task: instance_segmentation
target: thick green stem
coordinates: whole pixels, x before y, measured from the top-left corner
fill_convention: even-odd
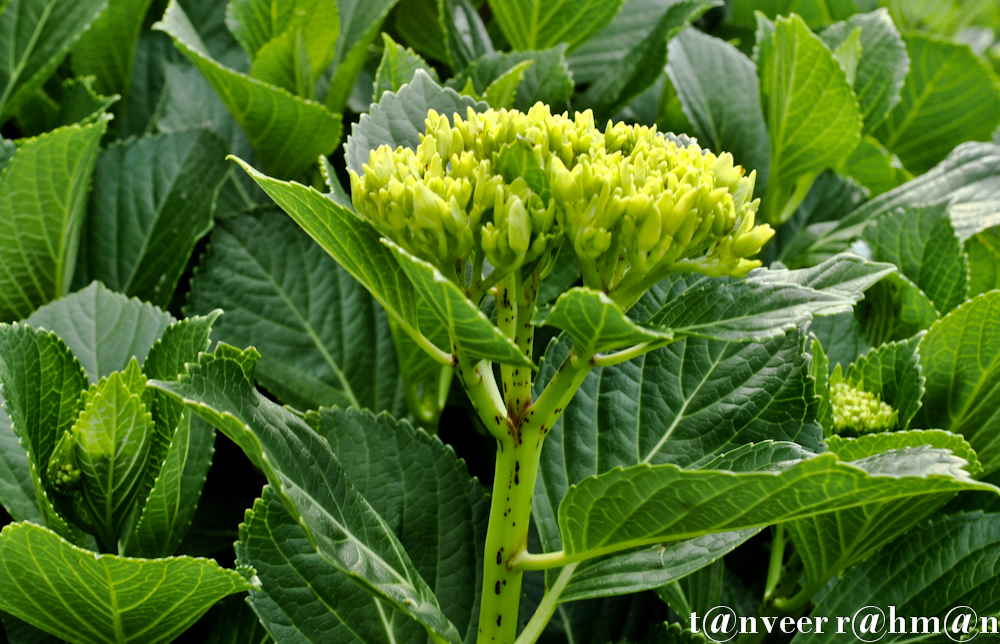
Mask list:
[[[764,593],[764,602],[769,601],[779,582],[783,564],[785,548],[784,526],[780,524],[774,527],[774,533],[771,548],[768,572]]]
[[[534,329],[531,321],[535,308],[535,301],[540,280],[541,263],[526,280],[522,281],[520,271],[515,271],[500,282],[497,293],[497,326],[531,361]],[[509,415],[514,419],[518,419],[531,404],[531,370],[524,367],[501,365],[501,374],[504,398]]]

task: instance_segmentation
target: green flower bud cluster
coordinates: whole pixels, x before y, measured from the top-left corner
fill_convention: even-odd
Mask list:
[[[885,431],[892,429],[896,422],[897,415],[891,406],[882,401],[874,394],[855,388],[844,382],[831,383],[831,396],[835,430],[839,432],[848,429],[858,433],[863,433]]]
[[[539,102],[525,114],[514,110],[473,112],[448,118],[430,110],[417,150],[384,146],[372,151],[361,175],[350,172],[354,208],[382,233],[412,253],[453,274],[475,250],[497,268],[511,269],[537,259],[565,238],[579,262],[588,286],[608,291],[628,273],[633,284],[650,272],[684,262],[682,269],[718,275],[742,276],[761,263],[750,259],[774,233],[768,225],[754,226],[759,200],[752,199],[756,173],[746,176],[729,153],[718,156],[648,127],[609,123],[604,133],[595,126],[591,112],[553,115],[547,106]],[[509,162],[513,147],[528,148],[516,162]]]

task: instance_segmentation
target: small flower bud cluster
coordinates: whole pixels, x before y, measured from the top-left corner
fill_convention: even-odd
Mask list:
[[[897,415],[891,406],[879,400],[876,395],[853,387],[844,382],[831,383],[831,395],[835,429],[839,432],[846,429],[859,433],[886,431],[894,427]]]
[[[591,112],[555,115],[540,102],[525,114],[512,109],[477,113],[469,108],[465,118],[456,113],[451,124],[446,116],[430,111],[417,149],[381,147],[372,151],[361,175],[351,172],[352,197],[356,210],[385,235],[410,252],[451,273],[475,251],[481,251],[494,267],[508,269],[535,260],[565,237],[590,283],[607,291],[628,272],[632,280],[685,259],[690,269],[717,275],[741,276],[761,263],[750,259],[775,232],[767,225],[754,227],[758,201],[753,199],[755,172],[746,177],[729,153],[716,156],[692,143],[686,147],[650,128],[609,123],[603,133],[595,126]],[[505,150],[515,145],[531,148],[527,158],[512,166],[504,161]]]

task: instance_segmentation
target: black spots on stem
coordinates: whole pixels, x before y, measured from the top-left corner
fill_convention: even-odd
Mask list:
[[[501,582],[498,580],[495,585],[495,595],[499,595],[501,591]]]
[[[497,555],[497,565],[501,565],[502,561],[502,557],[503,547],[501,547],[498,552]]]

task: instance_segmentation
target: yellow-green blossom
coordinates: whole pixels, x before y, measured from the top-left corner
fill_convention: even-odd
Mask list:
[[[896,422],[897,415],[891,406],[879,400],[877,396],[871,393],[851,386],[844,382],[831,383],[831,397],[835,428],[838,432],[848,429],[858,433],[885,431],[893,428]]]
[[[658,277],[672,270],[694,270],[709,274],[742,276],[761,262],[750,259],[774,233],[768,225],[754,226],[759,201],[752,198],[756,173],[746,176],[728,152],[718,156],[648,127],[609,123],[603,132],[595,126],[591,112],[554,114],[540,102],[526,113],[503,109],[448,117],[430,111],[417,149],[381,147],[371,152],[361,175],[351,172],[352,198],[356,209],[387,237],[451,275],[456,275],[468,259],[485,257],[496,268],[507,272],[542,257],[564,240],[579,261],[586,285],[611,292],[617,284],[639,284],[645,276]],[[512,167],[501,154],[515,145],[531,150]]]

